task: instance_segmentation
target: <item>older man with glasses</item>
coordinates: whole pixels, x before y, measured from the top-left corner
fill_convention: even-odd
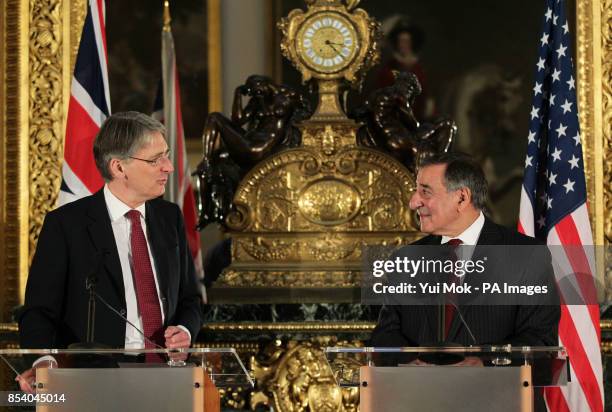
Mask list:
[[[96,292],[107,303],[97,306],[95,317],[95,342],[113,348],[187,348],[194,341],[201,326],[201,305],[192,257],[189,252],[181,211],[178,206],[161,199],[169,176],[173,171],[163,125],[149,116],[134,111],[111,115],[101,127],[94,143],[94,158],[98,169],[105,181],[105,186],[96,193],[63,206],[47,214],[39,239],[27,283],[24,309],[19,319],[21,348],[65,348],[72,344],[86,341],[88,293],[85,282],[92,274],[96,279]],[[32,368],[19,378],[22,389],[30,391],[35,374]],[[56,360],[47,358],[37,360],[34,367],[50,366]]]

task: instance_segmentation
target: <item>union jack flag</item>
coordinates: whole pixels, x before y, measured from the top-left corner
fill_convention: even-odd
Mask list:
[[[561,316],[559,328],[560,345],[565,347],[569,356],[572,382],[565,386],[546,389],[545,397],[548,408],[553,411],[603,411],[603,376],[600,344],[599,307],[593,301],[595,261],[592,251],[593,240],[587,208],[587,198],[581,142],[577,110],[576,92],[571,49],[571,39],[563,0],[547,0],[547,7],[543,22],[530,118],[528,142],[519,218],[519,232],[541,239],[550,245],[559,245],[561,266],[572,268],[574,273],[588,274],[577,279],[578,289],[587,303],[583,305],[566,305],[562,295]],[[559,281],[563,275],[555,266],[555,275]]]
[[[58,202],[59,206],[89,195],[97,191],[103,186],[104,182],[96,167],[93,155],[93,141],[104,120],[111,114],[109,87],[107,69],[107,54],[105,30],[105,0],[89,0],[71,85],[71,94],[68,111],[62,172],[62,180]]]

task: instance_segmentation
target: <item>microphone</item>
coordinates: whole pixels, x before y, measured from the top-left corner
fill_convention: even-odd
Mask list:
[[[465,327],[469,334],[472,340],[475,345],[477,344],[477,341],[475,337],[467,323],[464,318],[458,306],[451,300],[449,300],[449,302],[455,309],[457,314],[458,314],[462,324]]]
[[[87,316],[87,324],[86,341],[69,345],[69,349],[89,349],[104,348],[106,346],[95,342],[95,304],[96,306],[95,297],[95,286],[97,282],[97,276],[100,272],[103,262],[103,257],[109,252],[105,249],[102,249],[95,254],[95,269],[86,277],[85,284],[85,288],[89,293]]]
[[[141,330],[124,316],[116,309],[100,296],[97,292],[93,291],[93,295],[107,308],[110,310],[125,322],[131,326],[149,343],[153,345],[159,349],[167,349],[162,346],[149,339],[142,330]]]
[[[96,292],[95,288],[98,279],[97,276],[102,269],[104,256],[109,254],[108,249],[103,249],[96,253],[95,258],[96,263],[94,271],[86,278],[85,287],[89,294],[88,310],[87,333],[87,339],[86,343],[78,343],[68,346],[72,349],[86,349],[105,348],[106,346],[94,342],[95,320],[95,307],[97,299],[107,308],[125,322],[134,328],[139,334],[143,336],[144,340],[157,348],[166,349],[148,338],[143,331],[138,328]]]
[[[16,368],[12,365],[4,355],[0,354],[0,359],[2,359],[8,366],[13,372],[16,376],[17,377],[21,377],[21,373],[18,372]]]

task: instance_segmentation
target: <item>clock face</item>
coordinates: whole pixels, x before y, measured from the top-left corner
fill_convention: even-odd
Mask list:
[[[312,15],[304,21],[298,31],[296,38],[296,47],[298,54],[306,66],[315,71],[328,74],[337,72],[348,66],[353,60],[358,50],[358,37],[356,29],[350,21],[340,14],[332,12],[323,12]]]

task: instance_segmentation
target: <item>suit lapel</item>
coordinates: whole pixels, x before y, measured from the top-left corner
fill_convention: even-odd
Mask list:
[[[96,251],[103,256],[103,263],[107,273],[111,279],[114,286],[119,297],[124,300],[125,296],[122,270],[110,219],[104,197],[103,188],[93,195],[88,212],[88,215],[91,220],[87,228]]]
[[[151,202],[146,202],[146,217],[147,233],[156,268],[157,279],[161,296],[160,298],[164,307],[164,312],[166,315],[166,319],[168,319],[168,301],[167,303],[170,270],[168,258],[169,248],[172,246],[168,244],[167,239],[170,234],[165,227],[164,222],[160,213]]]

